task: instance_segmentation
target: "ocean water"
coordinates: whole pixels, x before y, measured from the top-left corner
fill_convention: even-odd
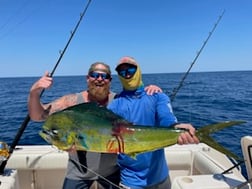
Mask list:
[[[230,71],[228,72],[210,72],[190,73],[181,87],[172,103],[174,112],[180,122],[190,122],[197,128],[214,123],[231,120],[243,120],[247,123],[228,128],[211,135],[215,140],[228,149],[242,158],[242,153],[240,143],[241,137],[252,134],[252,71]],[[39,78],[37,77],[20,77],[16,78],[0,78],[0,141],[3,141],[11,145],[27,114],[27,99],[31,85]],[[54,76],[54,86],[45,92],[41,98],[43,102],[48,102],[57,98],[65,94],[75,93],[86,89],[86,83],[85,76]],[[145,85],[154,84],[162,88],[164,93],[170,96],[172,92],[179,84],[184,73],[164,73],[162,74],[143,74],[143,80]],[[27,125],[25,130],[18,144],[22,145],[27,144],[47,144],[41,138],[38,133],[43,123],[30,121]],[[116,75],[113,75],[112,88],[113,92],[119,92],[122,88]],[[246,176],[244,166],[242,166],[242,173]]]

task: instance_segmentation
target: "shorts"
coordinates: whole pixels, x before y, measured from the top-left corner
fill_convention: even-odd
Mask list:
[[[65,178],[63,186],[63,189],[100,189],[118,189],[119,184],[120,180],[120,175],[118,170],[117,172],[105,178],[107,180],[100,178],[96,180],[77,180]]]
[[[125,189],[171,189],[171,184],[170,177],[166,177],[168,178],[166,179],[160,183],[150,186],[144,187],[145,188],[140,187],[134,188],[136,187],[130,187],[126,186],[121,183],[119,184],[120,188]]]

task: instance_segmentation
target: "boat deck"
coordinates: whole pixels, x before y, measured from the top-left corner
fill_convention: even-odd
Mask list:
[[[172,189],[225,189],[234,188],[246,181],[240,171],[236,168],[224,175],[221,173],[233,166],[232,162],[223,154],[217,151],[203,143],[198,144],[186,145],[175,145],[165,148],[166,158],[169,166],[172,183]],[[1,189],[61,189],[63,183],[68,157],[67,152],[63,152],[52,146],[48,145],[36,145],[34,146],[18,146],[16,150],[13,153],[7,164],[6,169],[4,174],[0,176],[1,185]],[[246,185],[241,189],[250,189],[250,185]]]

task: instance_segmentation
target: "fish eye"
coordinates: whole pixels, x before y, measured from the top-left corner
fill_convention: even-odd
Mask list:
[[[54,135],[58,135],[58,130],[54,129],[52,131],[53,136]]]

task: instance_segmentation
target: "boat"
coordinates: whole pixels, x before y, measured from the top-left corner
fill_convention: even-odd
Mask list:
[[[252,176],[251,157],[250,147],[252,146],[252,136],[246,136],[241,139],[241,143],[244,159],[251,161],[245,161],[248,175],[248,179],[244,177],[239,166],[234,166],[235,162],[222,153],[204,143],[183,145],[176,144],[165,148],[165,152],[168,165],[170,169],[170,175],[172,183],[172,189],[251,189],[250,181]],[[62,151],[51,145],[18,145],[7,162],[4,172],[0,177],[0,189],[61,189],[63,182],[67,165],[68,156],[67,152]]]

